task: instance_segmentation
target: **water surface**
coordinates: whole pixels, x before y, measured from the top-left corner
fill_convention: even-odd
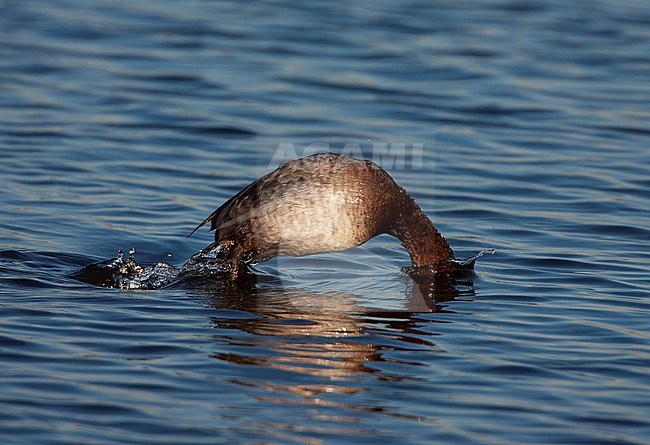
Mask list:
[[[648,153],[650,13],[645,1],[578,3],[554,2],[358,2],[308,6],[299,2],[109,2],[3,2],[0,9],[0,435],[1,443],[499,443],[646,443],[650,435],[649,264],[650,157]],[[431,305],[427,293],[400,270],[410,262],[398,241],[385,235],[349,252],[303,258],[284,258],[258,265],[256,278],[236,285],[214,283],[135,292],[93,287],[68,278],[70,273],[135,245],[141,263],[167,262],[177,266],[212,240],[206,229],[186,238],[195,225],[233,194],[271,168],[278,155],[321,149],[356,152],[371,159],[383,145],[405,155],[378,160],[417,200],[461,257],[492,247],[497,253],[478,262],[472,282],[458,287],[450,300]]]

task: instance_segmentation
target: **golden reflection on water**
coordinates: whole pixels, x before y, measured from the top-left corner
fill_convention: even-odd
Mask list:
[[[365,329],[356,315],[361,310],[355,303],[355,297],[351,295],[329,293],[325,294],[314,294],[293,292],[282,295],[274,292],[257,294],[258,307],[245,309],[261,317],[244,320],[214,320],[217,325],[234,327],[255,335],[255,345],[274,353],[261,357],[246,357],[235,354],[220,358],[239,363],[254,364],[284,371],[323,377],[330,381],[345,380],[361,371],[370,372],[364,365],[378,359],[376,345],[351,341],[364,335]],[[338,387],[313,388],[297,388],[287,388],[287,392],[298,393],[308,396],[316,392],[326,392],[339,391]]]
[[[403,311],[370,310],[359,305],[356,295],[340,293],[318,293],[260,285],[231,287],[226,291],[217,292],[212,303],[216,308],[243,311],[253,316],[242,318],[216,318],[212,321],[220,328],[241,330],[249,334],[243,342],[239,337],[231,352],[216,354],[215,358],[239,365],[260,367],[260,376],[255,378],[235,377],[233,383],[262,390],[255,397],[260,403],[277,404],[300,404],[306,406],[306,415],[323,423],[323,432],[340,432],[341,422],[356,423],[358,419],[353,412],[381,412],[389,416],[403,417],[384,406],[372,406],[354,401],[354,395],[372,390],[362,376],[375,375],[379,380],[395,381],[404,379],[404,375],[392,373],[372,364],[387,361],[383,356],[385,350],[435,350],[436,346],[431,338],[432,334],[420,328],[421,323],[428,323],[418,313],[444,310],[442,302],[454,299],[458,294],[454,286],[437,283],[417,283],[410,281],[406,287]],[[285,419],[285,428],[274,427],[280,436],[293,434],[291,419]],[[363,429],[350,428],[349,434],[371,434]],[[391,362],[414,366],[419,363],[403,363],[392,357]],[[340,416],[341,408],[352,413],[348,416]],[[337,419],[331,419],[330,410],[337,412]],[[331,395],[344,395],[344,401]],[[417,419],[428,423],[434,419]]]

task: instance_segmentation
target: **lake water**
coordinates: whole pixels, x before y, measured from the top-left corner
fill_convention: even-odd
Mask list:
[[[8,444],[130,443],[461,444],[570,443],[643,444],[650,438],[650,214],[650,8],[645,0],[588,2],[528,1],[305,3],[301,2],[97,1],[9,1],[0,2],[0,442]],[[303,258],[285,258],[258,265],[256,278],[240,285],[177,286],[148,292],[98,288],[68,278],[81,267],[135,246],[141,264],[164,261],[177,266],[213,239],[205,228],[189,239],[185,236],[221,203],[282,160],[318,150],[344,151],[376,160],[413,195],[461,257],[492,247],[497,254],[479,259],[473,280],[453,288],[434,306],[424,290],[400,270],[410,262],[398,241],[385,235],[351,251]]]

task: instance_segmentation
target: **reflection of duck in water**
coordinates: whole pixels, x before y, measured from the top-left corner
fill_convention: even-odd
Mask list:
[[[360,245],[379,234],[389,234],[398,238],[409,254],[414,267],[429,266],[436,271],[446,271],[457,267],[452,249],[410,195],[392,179],[388,173],[375,163],[327,152],[288,162],[254,182],[226,202],[203,221],[192,233],[209,221],[215,233],[215,245],[219,246],[221,259],[227,261],[233,273],[242,270],[241,265],[264,261],[277,256],[297,256],[345,250]]]

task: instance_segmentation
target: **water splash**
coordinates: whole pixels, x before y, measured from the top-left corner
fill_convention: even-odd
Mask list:
[[[453,258],[445,261],[444,263],[438,264],[415,267],[406,267],[402,269],[403,272],[414,278],[420,278],[433,277],[443,275],[462,275],[472,272],[477,259],[485,255],[493,255],[496,251],[492,248],[488,248],[480,251],[474,255],[464,259]]]
[[[496,251],[493,247],[488,249],[485,249],[480,251],[474,255],[469,257],[465,259],[457,259],[455,258],[448,261],[455,264],[461,267],[473,267],[477,259],[485,255],[494,255]]]
[[[116,257],[106,260],[90,264],[71,276],[75,279],[102,287],[125,289],[156,289],[169,286],[178,282],[196,277],[205,277],[218,275],[222,277],[230,276],[233,272],[231,264],[223,259],[224,246],[213,243],[200,251],[194,254],[179,268],[164,262],[159,262],[152,266],[143,266],[138,263],[135,258],[136,249],[132,247],[129,251],[129,256],[125,258],[122,250],[118,250]]]
[[[217,243],[213,243],[189,257],[181,267],[179,271],[179,278],[185,279],[205,277],[232,278],[237,272],[237,265],[228,260],[227,256],[230,250],[231,246]]]
[[[126,289],[156,289],[167,285],[174,281],[178,275],[179,271],[176,267],[166,263],[160,262],[152,266],[146,267],[141,266],[135,259],[136,250],[132,247],[129,251],[129,256],[125,258],[122,250],[118,250],[116,258],[90,264],[71,276],[75,279],[103,287]]]

